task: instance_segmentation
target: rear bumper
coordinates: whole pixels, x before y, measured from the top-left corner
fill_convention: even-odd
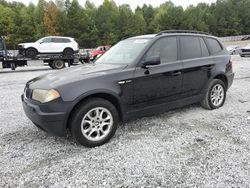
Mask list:
[[[66,132],[66,129],[64,125],[65,113],[66,112],[58,112],[48,113],[42,112],[39,106],[37,105],[31,104],[29,101],[25,100],[23,95],[21,96],[23,108],[26,115],[35,125],[52,135],[59,136],[65,136]]]
[[[228,90],[230,88],[232,84],[234,79],[235,73],[231,73],[227,75],[228,83]]]

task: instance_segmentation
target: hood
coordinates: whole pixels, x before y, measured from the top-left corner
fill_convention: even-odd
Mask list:
[[[113,72],[120,71],[124,68],[125,68],[125,65],[100,64],[90,64],[86,65],[80,65],[75,67],[67,68],[62,70],[47,74],[41,76],[33,79],[27,82],[27,86],[28,86],[32,89],[38,88],[43,89],[47,89],[56,88],[60,86],[74,82],[91,79],[91,78],[100,76],[104,76]]]
[[[20,45],[24,46],[29,45],[34,45],[34,43],[19,43],[21,44],[17,44]]]

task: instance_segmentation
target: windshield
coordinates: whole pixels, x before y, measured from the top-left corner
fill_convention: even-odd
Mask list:
[[[144,48],[149,41],[151,39],[129,39],[120,42],[114,46],[110,49],[96,61],[96,63],[113,64],[129,64],[133,62]]]
[[[43,40],[47,38],[46,37],[44,37],[36,41],[36,43],[40,43],[45,41]]]

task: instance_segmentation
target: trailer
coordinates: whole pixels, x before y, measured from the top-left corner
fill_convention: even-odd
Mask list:
[[[28,61],[34,61],[38,60],[43,61],[46,65],[46,63],[53,69],[62,69],[68,65],[68,67],[69,67],[75,63],[81,62],[82,64],[84,63],[83,59],[79,56],[79,54],[70,55],[56,54],[42,54],[38,55],[34,58],[27,58],[23,55],[18,53],[12,53],[7,49],[4,37],[0,36],[0,62],[2,62],[2,68],[10,68],[15,71],[16,67],[19,67],[28,66]]]

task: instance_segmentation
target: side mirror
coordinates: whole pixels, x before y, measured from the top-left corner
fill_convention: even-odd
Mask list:
[[[153,57],[147,57],[144,61],[142,65],[142,68],[147,68],[147,66],[152,66],[161,64],[161,61],[159,56],[155,56]]]

